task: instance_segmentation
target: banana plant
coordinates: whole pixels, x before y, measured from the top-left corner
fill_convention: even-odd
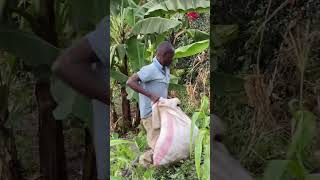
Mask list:
[[[142,5],[138,4],[131,0],[126,1],[122,0],[115,4],[116,9],[111,16],[111,52],[110,56],[111,78],[120,84],[122,97],[122,110],[125,122],[122,124],[130,124],[130,105],[128,99],[138,103],[138,94],[125,85],[126,81],[131,74],[138,71],[142,67],[147,64],[150,63],[155,53],[155,49],[159,43],[166,39],[164,37],[169,37],[173,32],[183,28],[183,22],[173,17],[173,10],[177,13],[183,13],[200,9],[205,10],[209,10],[209,1],[204,1],[202,0],[196,3],[192,0],[185,1],[181,6],[177,0],[172,2],[168,1],[154,0],[149,1]],[[176,59],[197,54],[203,51],[209,47],[209,40],[207,39],[177,49],[177,53]],[[171,4],[170,9],[159,12],[163,15],[160,16],[153,16],[151,10],[155,8],[160,9],[159,3],[165,3],[161,5]],[[184,89],[184,87],[172,81],[169,87],[171,89]]]
[[[5,0],[0,2],[0,21],[1,25],[0,32],[0,48],[12,54],[16,57],[20,58],[28,69],[24,69],[33,73],[37,80],[35,87],[35,95],[38,103],[39,115],[39,139],[41,173],[49,179],[66,179],[63,135],[62,130],[62,121],[56,121],[56,119],[64,119],[70,114],[76,114],[80,118],[89,117],[90,112],[86,111],[89,104],[89,100],[70,90],[52,77],[50,70],[51,63],[55,60],[62,48],[70,44],[72,39],[79,37],[83,35],[94,28],[94,25],[108,13],[109,9],[107,1],[101,0],[88,1],[84,0],[77,1],[71,0],[28,0],[24,1],[12,0]],[[55,109],[56,102],[59,106]],[[52,144],[52,139],[56,140]]]
[[[191,130],[190,137],[190,158],[191,156],[194,151],[194,155],[196,171],[198,178],[198,179],[205,180],[210,179],[210,127],[209,98],[205,96],[203,96],[201,100],[201,105],[198,111],[194,112],[192,118]],[[194,131],[194,127],[197,125],[198,128],[199,126],[199,133],[195,140],[193,144]],[[202,164],[201,162],[202,157],[204,160]]]

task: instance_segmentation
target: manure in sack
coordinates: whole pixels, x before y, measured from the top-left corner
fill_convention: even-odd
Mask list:
[[[160,134],[156,142],[154,147],[153,160],[153,165],[156,166],[168,164],[184,159],[188,158],[190,153],[189,148],[190,148],[191,120],[181,109],[179,106],[180,102],[179,98],[168,99],[160,98],[158,102],[152,105],[152,124],[153,128],[160,128]],[[198,129],[195,125],[192,142],[193,143],[198,134]]]

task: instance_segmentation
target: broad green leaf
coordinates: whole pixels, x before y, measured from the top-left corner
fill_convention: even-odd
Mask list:
[[[197,175],[200,180],[201,178],[201,159],[203,143],[202,143],[205,136],[206,132],[205,130],[200,130],[199,137],[196,138],[195,145],[195,163]]]
[[[168,0],[163,2],[162,2],[153,6],[149,8],[145,15],[151,15],[155,16],[156,15],[160,15],[166,13],[166,14],[171,13],[184,13],[192,11],[203,12],[208,11],[210,7],[210,3],[209,1],[201,0],[183,0],[185,1],[177,0]]]
[[[242,78],[236,77],[236,76],[220,72],[213,72],[213,76],[212,74],[211,79],[213,86],[213,92],[218,96],[222,96],[226,95],[230,93],[239,93],[239,92],[244,90],[244,81]]]
[[[304,179],[304,178],[306,175],[306,171],[304,167],[296,161],[290,161],[288,164],[288,165],[287,169],[289,174],[294,177],[298,179]]]
[[[3,49],[18,57],[22,58],[27,64],[35,66],[40,65],[51,64],[55,60],[59,53],[59,49],[45,41],[33,34],[24,32],[18,30],[4,29],[0,28],[0,49]]]
[[[288,165],[290,162],[290,160],[272,160],[272,161],[268,163],[266,170],[264,171],[264,175],[263,180],[282,180],[282,177],[287,169]]]
[[[133,37],[129,39],[126,43],[127,43],[127,53],[130,61],[129,62],[132,67],[133,72],[136,72],[140,70],[141,68],[142,67],[146,65],[144,54],[145,50],[144,45],[143,43],[139,42],[135,36],[133,36]]]
[[[192,38],[195,42],[209,39],[210,37],[210,35],[206,32],[201,31],[197,29],[187,29],[187,31],[186,31],[189,37]]]
[[[168,31],[182,24],[180,21],[174,20],[158,17],[149,17],[151,18],[144,19],[136,23],[136,24],[133,29],[133,32],[136,34],[142,34],[144,35],[149,34],[153,34],[155,33],[160,34]]]
[[[110,146],[115,146],[121,144],[135,144],[135,142],[127,140],[120,139],[116,139],[114,140],[110,140]]]
[[[206,135],[208,136],[204,137],[207,139],[205,139],[204,150],[204,162],[203,166],[204,166],[203,176],[203,180],[209,180],[210,178],[210,137],[207,132]]]
[[[196,125],[196,121],[199,119],[200,113],[201,112],[196,112],[194,113],[193,114],[193,115],[191,119],[192,120],[191,125],[190,141],[189,146],[190,154],[190,158],[191,158],[193,150],[193,142],[194,130]]]
[[[126,82],[128,78],[129,77],[124,74],[120,72],[113,69],[110,69],[110,75],[112,79],[116,80],[120,83],[124,85],[125,83],[126,85]]]
[[[91,121],[93,117],[93,113],[92,104],[90,100],[82,95],[78,94],[76,94],[73,104],[72,109],[72,113],[77,117],[80,119],[85,120],[88,122],[90,122]]]
[[[209,98],[207,96],[203,96],[201,100],[201,104],[200,111],[206,114],[209,114]]]
[[[136,21],[135,16],[135,9],[130,7],[126,7],[128,8],[124,8],[126,9],[124,10],[126,23],[131,27],[132,27],[134,26]]]
[[[127,99],[132,100],[133,99],[137,102],[139,102],[139,97],[138,93],[131,89],[132,88],[126,87],[126,91],[128,95],[127,98]]]
[[[54,79],[51,84],[51,92],[54,99],[57,103],[57,107],[54,109],[53,114],[56,120],[62,120],[67,119],[68,115],[73,114],[77,117],[84,120],[88,121],[92,119],[93,112],[92,111],[92,106],[91,101],[87,98],[81,95],[76,92],[69,86],[60,80]]]
[[[143,8],[148,9],[149,9],[155,6],[160,3],[166,1],[164,0],[151,0],[149,1],[142,6]]]
[[[214,47],[219,47],[226,43],[231,41],[238,37],[238,26],[236,25],[212,25],[210,28],[211,34],[210,38]]]
[[[115,54],[116,48],[116,46],[114,45],[110,47],[110,64],[113,64],[113,59]]]
[[[180,47],[175,50],[175,54],[174,58],[181,58],[191,56],[202,52],[206,50],[209,46],[209,40],[205,40],[203,41],[195,42],[195,43],[188,45]]]
[[[118,57],[121,61],[123,61],[126,54],[126,44],[119,44],[119,46],[118,44],[116,48]]]
[[[66,118],[71,112],[72,114],[72,108],[76,94],[76,92],[70,87],[60,80],[54,79],[51,85],[51,92],[55,101],[56,101],[58,105],[57,106],[53,112],[54,117],[58,120],[62,120]]]
[[[297,125],[296,130],[293,136],[288,155],[290,157],[292,157],[296,152],[298,156],[299,156],[303,155],[304,151],[307,146],[311,144],[312,140],[315,135],[316,131],[315,132],[316,122],[316,117],[312,112],[306,111],[298,111],[293,114],[293,121],[294,119]]]
[[[131,0],[112,0],[109,2],[110,1],[106,1],[108,5],[110,2],[110,6],[111,12],[110,10],[111,15],[115,16],[120,14],[120,11],[125,8],[130,7],[135,8],[137,6],[135,2]]]
[[[203,127],[206,128],[210,128],[210,116],[208,116],[204,118],[204,123]]]

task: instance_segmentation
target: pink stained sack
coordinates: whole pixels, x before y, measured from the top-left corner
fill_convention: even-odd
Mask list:
[[[159,101],[152,106],[152,124],[153,128],[160,128],[160,134],[157,140],[153,149],[154,150],[153,157],[153,165],[156,166],[168,164],[184,159],[188,158],[190,153],[189,149],[190,147],[191,123],[191,119],[179,108],[180,101],[178,98],[168,99],[160,98]],[[193,134],[193,144],[195,138],[198,134],[198,128],[195,126]]]

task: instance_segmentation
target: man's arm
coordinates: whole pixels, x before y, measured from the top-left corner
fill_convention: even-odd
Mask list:
[[[134,73],[136,74],[134,74],[128,79],[126,83],[129,87],[135,91],[148,97],[151,99],[153,103],[154,103],[158,101],[160,97],[156,95],[150,93],[146,91],[140,86],[139,81],[141,81],[138,75],[138,74]]]
[[[107,85],[102,79],[98,79],[94,76],[94,72],[91,68],[92,62],[99,60],[91,47],[88,40],[84,38],[65,51],[54,63],[52,67],[52,70],[54,74],[67,83],[72,87],[85,96],[99,100],[105,104],[109,104],[109,97],[107,89]]]

